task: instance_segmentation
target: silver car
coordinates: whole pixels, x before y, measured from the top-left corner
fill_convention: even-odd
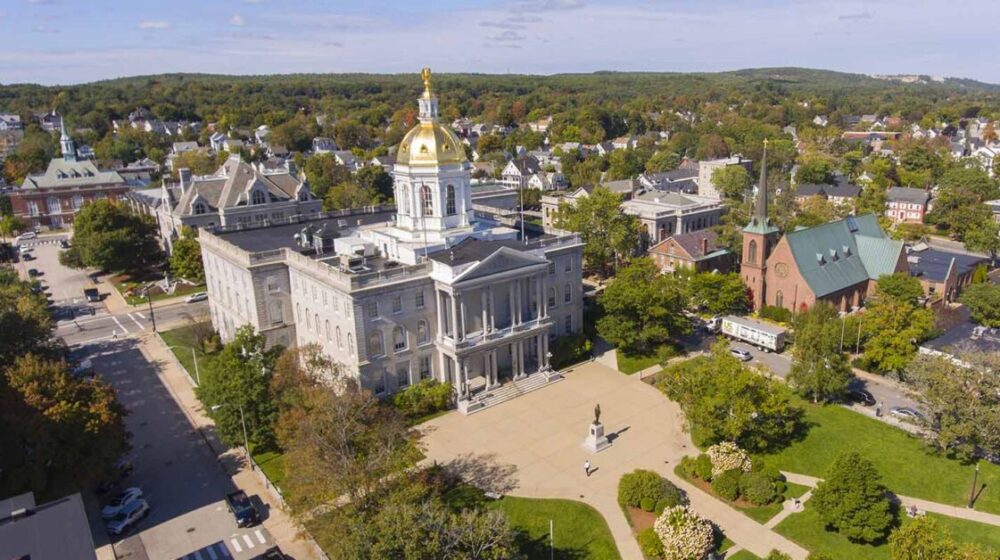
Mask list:
[[[102,518],[107,519],[113,519],[132,502],[142,499],[143,494],[140,488],[136,487],[130,487],[117,494],[111,500],[102,510]]]
[[[148,514],[150,508],[147,502],[140,498],[125,505],[112,519],[108,520],[106,524],[107,530],[111,535],[120,535],[134,525]]]
[[[730,350],[731,354],[742,361],[749,361],[753,359],[752,353],[742,349],[734,348]]]

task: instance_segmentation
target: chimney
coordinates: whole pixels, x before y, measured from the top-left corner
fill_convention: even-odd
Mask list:
[[[703,256],[708,254],[708,241],[709,241],[707,237],[703,237],[701,241],[701,251]]]
[[[186,194],[188,190],[192,185],[192,176],[191,169],[187,168],[182,168],[178,170],[178,174],[180,181],[180,185],[182,193]]]

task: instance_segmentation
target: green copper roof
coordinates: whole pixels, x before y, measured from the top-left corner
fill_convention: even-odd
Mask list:
[[[769,220],[762,222],[758,221],[755,217],[741,230],[745,233],[754,233],[766,235],[778,232],[778,228],[771,224]]]
[[[889,239],[881,229],[874,215],[867,214],[860,216],[853,216],[818,226],[790,232],[786,236],[801,275],[818,298],[879,277],[880,275],[892,273],[903,249],[903,242]]]

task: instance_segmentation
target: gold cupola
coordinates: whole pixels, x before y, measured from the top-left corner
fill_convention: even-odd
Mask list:
[[[450,164],[460,164],[467,161],[462,143],[452,130],[438,122],[438,101],[431,91],[431,68],[423,68],[421,74],[425,88],[424,92],[418,100],[419,106],[419,123],[409,131],[400,143],[396,160],[396,165],[421,166],[438,166]]]

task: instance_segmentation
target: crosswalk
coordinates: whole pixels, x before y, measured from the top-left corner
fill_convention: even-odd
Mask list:
[[[232,560],[246,555],[242,553],[253,554],[263,552],[270,546],[268,536],[259,528],[250,532],[234,535],[226,541],[219,541],[181,557],[177,560]]]

